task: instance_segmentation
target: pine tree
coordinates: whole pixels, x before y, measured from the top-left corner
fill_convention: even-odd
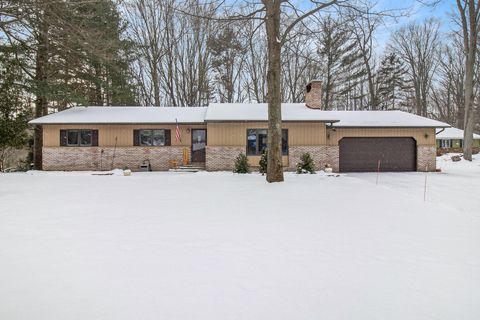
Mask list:
[[[378,82],[379,90],[378,90],[380,101],[380,108],[384,110],[392,110],[399,109],[403,97],[403,92],[407,87],[407,83],[405,79],[406,70],[402,62],[396,54],[393,52],[388,54],[382,59],[380,68],[378,72]]]
[[[215,73],[215,83],[217,87],[216,91],[219,97],[219,102],[235,102],[235,86],[238,82],[241,70],[238,61],[242,59],[245,52],[245,47],[238,38],[238,27],[231,25],[227,25],[219,30],[216,34],[210,37],[208,43],[212,56],[212,67]]]
[[[14,55],[16,48],[9,46],[0,46],[0,171],[4,170],[4,164],[9,153],[16,149],[25,147],[29,136],[27,131],[28,125],[28,120],[32,117],[31,110],[26,101],[21,99],[24,95],[23,86],[24,75]]]
[[[315,165],[313,159],[309,153],[303,153],[300,159],[301,161],[297,164],[296,169],[296,173],[298,174],[311,173],[311,174],[315,173]]]
[[[267,171],[267,149],[264,149],[264,150],[262,153],[259,163],[259,171],[263,176]]]
[[[317,45],[317,51],[320,58],[323,70],[323,90],[324,95],[323,108],[326,110],[346,108],[345,100],[348,100],[350,94],[353,88],[358,85],[365,73],[363,66],[362,57],[358,51],[355,43],[351,37],[349,30],[343,27],[341,21],[334,20],[331,16],[327,16],[322,21],[320,25],[321,33]],[[353,98],[358,99],[363,97],[358,95]]]
[[[53,109],[61,110],[78,104],[135,104],[133,90],[130,84],[128,53],[128,45],[121,40],[125,28],[122,24],[116,5],[112,0],[81,1],[71,0],[58,1],[44,0],[26,0],[16,2],[15,12],[21,12],[9,26],[10,33],[16,34],[8,39],[18,48],[17,54],[28,56],[22,70],[30,77],[26,82],[28,89],[35,97],[35,118],[46,115]],[[42,126],[35,126],[35,167],[41,170],[42,160]]]
[[[236,157],[234,167],[234,173],[238,173],[242,174],[249,173],[250,171],[248,160],[247,156],[245,154],[241,153]]]

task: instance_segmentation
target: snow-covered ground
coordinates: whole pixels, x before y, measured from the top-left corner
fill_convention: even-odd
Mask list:
[[[115,320],[130,319],[249,319],[409,319],[480,319],[480,156],[472,163],[447,161],[448,157],[438,158],[442,173],[430,173],[427,177],[427,202],[423,201],[424,173],[382,173],[376,186],[376,174],[351,174],[335,177],[287,174],[285,183],[268,185],[260,174],[236,175],[229,173],[134,173],[130,178],[119,175],[101,176],[84,173],[20,173],[0,175],[0,319],[70,320],[101,319]]]

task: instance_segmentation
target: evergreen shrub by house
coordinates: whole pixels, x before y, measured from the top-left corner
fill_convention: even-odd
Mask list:
[[[249,173],[250,171],[249,165],[248,163],[248,159],[246,155],[242,153],[241,153],[236,157],[235,162],[234,169],[234,173],[238,173],[242,174]]]
[[[301,161],[297,164],[296,169],[296,173],[298,174],[311,173],[311,174],[315,173],[315,167],[313,159],[309,153],[303,153],[300,159]]]
[[[264,150],[262,153],[259,163],[259,171],[263,176],[267,171],[267,150]]]

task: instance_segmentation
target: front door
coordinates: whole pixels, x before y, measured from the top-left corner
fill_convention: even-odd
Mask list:
[[[206,146],[207,140],[206,133],[206,129],[192,129],[192,140],[191,161],[194,162],[205,162],[206,160]]]

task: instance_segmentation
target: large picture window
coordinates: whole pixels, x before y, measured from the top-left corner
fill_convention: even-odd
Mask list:
[[[85,129],[86,130],[75,129],[73,130],[66,130],[66,145],[69,146],[92,146],[92,142],[93,130]]]
[[[133,132],[133,146],[146,146],[150,147],[163,146],[171,146],[171,130],[167,129],[134,129]]]
[[[261,155],[267,147],[267,129],[247,129],[247,155]],[[282,129],[282,155],[288,155],[288,129]]]

